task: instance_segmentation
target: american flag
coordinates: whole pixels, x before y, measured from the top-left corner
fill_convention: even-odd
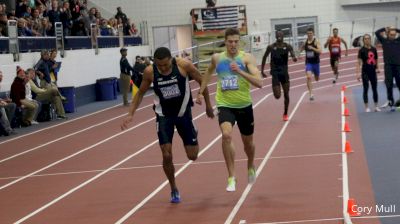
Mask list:
[[[230,28],[239,28],[239,6],[230,6],[226,7],[210,8],[201,9],[201,17],[203,21],[203,30],[216,30]]]

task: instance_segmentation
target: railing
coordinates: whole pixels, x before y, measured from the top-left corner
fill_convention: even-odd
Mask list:
[[[314,24],[316,37],[318,38],[323,46],[328,37],[332,35],[332,29],[336,27],[339,29],[339,36],[343,38],[347,43],[349,48],[351,48],[352,40],[357,37],[366,34],[370,34],[373,38],[376,30],[383,27],[392,26],[399,27],[399,18],[396,16],[391,16],[387,17],[360,18],[353,20],[344,20]],[[259,64],[261,60],[267,46],[275,41],[275,31],[266,31],[241,37],[242,47],[245,51],[254,54]],[[223,39],[218,41],[194,46],[185,49],[173,52],[173,55],[181,55],[184,51],[190,53],[191,53],[193,63],[197,64],[201,69],[209,63],[211,56],[200,55],[199,52],[204,52],[204,48],[211,53],[214,52],[221,52],[225,48],[218,46],[223,43]],[[298,49],[302,44],[306,38],[306,36],[296,36],[291,34],[294,32],[289,32],[291,35],[285,37],[285,41],[289,43],[294,47],[297,54],[299,53]],[[254,37],[261,38],[261,42],[255,42]],[[325,52],[328,49],[324,49]],[[300,26],[295,29],[300,28]]]
[[[35,52],[40,51],[44,49],[51,49],[56,48],[56,37],[18,37],[19,49],[19,53],[28,52]],[[92,48],[91,40],[89,36],[68,36],[64,38],[65,43],[64,50],[88,49]],[[120,47],[119,37],[103,37],[99,36],[97,39],[99,48],[105,48]],[[124,36],[124,46],[136,46],[142,44],[142,39],[139,37]],[[9,53],[9,38],[5,37],[0,37],[0,53]]]

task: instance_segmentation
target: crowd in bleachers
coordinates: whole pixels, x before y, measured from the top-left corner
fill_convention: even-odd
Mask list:
[[[41,57],[34,67],[25,70],[19,66],[16,67],[16,75],[11,85],[10,90],[6,95],[0,98],[0,135],[8,136],[16,133],[14,128],[25,127],[35,124],[42,121],[48,121],[54,119],[66,119],[63,103],[67,100],[59,91],[57,85],[57,78],[60,65],[55,59],[57,54],[56,50],[49,51],[45,50],[41,52]],[[0,89],[3,76],[2,71],[0,71]]]
[[[17,0],[15,10],[8,10],[5,4],[0,4],[0,36],[8,36],[7,23],[8,20],[17,20],[18,36],[55,36],[55,31],[54,27],[56,22],[61,22],[63,26],[63,32],[64,36],[85,36],[90,35],[91,29],[90,24],[97,24],[98,28],[98,35],[103,36],[115,36],[119,35],[118,27],[122,27],[124,36],[139,36],[139,32],[134,23],[133,24],[119,6],[115,16],[109,19],[103,18],[99,10],[94,7],[88,9],[86,0],[66,0],[62,1],[58,0]]]

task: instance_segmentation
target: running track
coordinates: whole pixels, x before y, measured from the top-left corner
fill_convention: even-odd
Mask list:
[[[316,101],[308,101],[304,75],[304,59],[290,65],[291,87],[290,121],[285,123],[281,119],[284,99],[276,100],[272,97],[271,78],[266,78],[262,89],[254,89],[252,93],[255,118],[256,163],[258,176],[254,185],[247,186],[246,156],[243,151],[238,131],[235,127],[234,140],[236,147],[236,170],[238,182],[236,193],[227,193],[225,189],[227,173],[221,149],[221,136],[216,120],[210,120],[205,115],[203,106],[196,105],[193,109],[193,116],[199,131],[200,154],[197,162],[188,162],[179,136],[174,138],[174,160],[178,184],[183,202],[177,205],[169,203],[169,188],[161,166],[161,155],[155,131],[154,113],[151,108],[152,96],[145,97],[139,111],[135,113],[134,122],[127,131],[121,131],[119,125],[127,111],[125,107],[113,107],[103,111],[9,140],[0,142],[0,223],[177,223],[341,223],[343,219],[342,138],[342,125],[340,89],[342,85],[356,86],[361,84],[355,80],[355,51],[350,51],[350,55],[341,59],[339,84],[331,84],[332,75],[326,54],[321,64],[321,80],[314,84]],[[354,115],[348,118],[352,132],[347,136],[356,152],[349,155],[347,171],[349,178],[348,183],[350,194],[361,205],[374,205],[374,197],[355,111],[355,103],[350,100],[348,106]],[[365,219],[352,218],[353,223],[380,223],[374,212]],[[215,94],[215,76],[209,88],[210,92]],[[198,84],[191,83],[195,97]],[[352,91],[347,91],[349,99]]]

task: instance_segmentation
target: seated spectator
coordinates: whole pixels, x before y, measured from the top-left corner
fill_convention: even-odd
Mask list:
[[[18,36],[32,36],[34,35],[32,31],[33,30],[30,30],[27,26],[27,21],[25,19],[21,18],[20,17],[17,21]]]
[[[54,86],[51,88],[45,89],[38,87],[37,79],[35,70],[31,68],[27,70],[27,75],[29,79],[29,84],[31,88],[33,99],[34,99],[41,102],[42,103],[46,101],[52,103],[54,106],[56,110],[57,118],[62,119],[66,119],[64,108],[62,103],[62,99],[61,95],[56,86]]]
[[[101,24],[99,28],[100,30],[100,35],[103,36],[111,36],[112,34],[111,28],[108,24],[108,21],[104,19],[101,22]]]
[[[29,75],[25,72],[24,71],[25,75],[24,79],[25,87],[25,97],[24,101],[28,103],[36,106],[35,112],[33,118],[31,122],[31,124],[40,124],[37,122],[37,118],[39,113],[41,109],[41,103],[40,103],[34,99],[33,98],[31,87],[30,83],[29,85],[29,79],[30,81]]]
[[[52,27],[47,18],[45,17],[40,20],[41,21],[41,25],[39,26],[38,33],[42,36],[51,36],[51,31]]]
[[[112,36],[118,36],[118,29],[117,20],[115,18],[111,18],[110,20],[109,18],[109,24],[111,31]]]
[[[4,36],[7,37],[8,35],[8,31],[7,24],[8,20],[6,14],[4,13],[0,13],[0,36]]]
[[[139,36],[139,33],[136,27],[135,23],[131,23],[131,26],[129,31],[130,35],[130,36],[134,36],[135,37]]]
[[[71,35],[74,36],[88,36],[89,33],[85,25],[83,18],[82,18],[75,22],[74,24],[71,31]]]
[[[31,125],[37,110],[38,106],[38,105],[29,101],[25,99],[26,95],[25,88],[25,73],[23,69],[18,66],[17,67],[17,75],[14,80],[11,86],[11,91],[10,93],[12,101],[17,105],[15,106],[22,108],[23,110],[22,124],[21,125],[26,127]]]
[[[17,133],[12,129],[10,124],[12,119],[13,119],[16,107],[16,104],[11,101],[12,100],[7,97],[4,99],[0,98],[0,124],[3,128],[5,133],[3,134],[7,135],[11,135]],[[2,71],[0,71],[0,91],[1,89],[1,84],[3,77]]]
[[[41,53],[41,57],[40,59],[34,67],[35,70],[39,73],[40,83],[40,87],[43,88],[49,88],[47,87],[51,85],[50,69],[49,64],[50,56],[48,51],[46,50],[42,50]]]

